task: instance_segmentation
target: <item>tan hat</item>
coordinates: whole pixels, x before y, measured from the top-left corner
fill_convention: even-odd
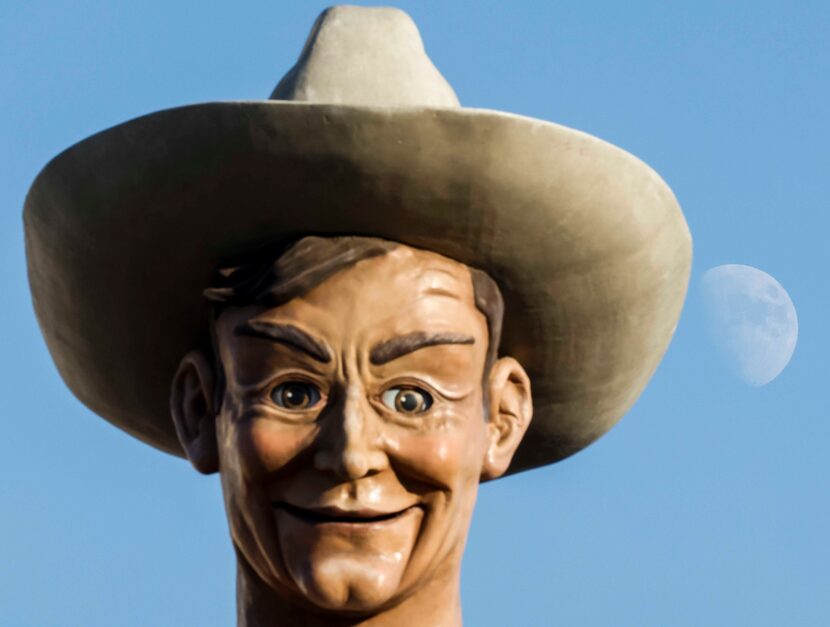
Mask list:
[[[40,172],[27,197],[24,215],[29,274],[35,309],[48,347],[65,382],[80,400],[111,423],[162,450],[182,456],[168,409],[169,386],[179,361],[188,350],[206,342],[210,307],[202,294],[219,266],[267,243],[312,234],[368,234],[431,250],[488,272],[502,288],[506,307],[501,354],[513,355],[528,369],[533,385],[534,419],[510,472],[555,462],[585,447],[605,432],[631,407],[661,359],[679,318],[689,273],[692,240],[673,193],[654,171],[631,155],[592,136],[547,122],[496,111],[460,108],[454,93],[426,56],[415,25],[407,15],[395,9],[335,7],[319,17],[298,62],[276,88],[271,100],[206,103],[153,113],[96,134],[58,155]]]

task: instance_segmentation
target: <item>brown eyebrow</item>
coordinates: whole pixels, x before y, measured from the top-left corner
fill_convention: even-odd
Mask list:
[[[323,344],[305,332],[293,325],[254,320],[240,323],[234,330],[234,334],[238,336],[248,336],[266,339],[283,344],[301,351],[318,361],[322,363],[329,363],[332,359],[330,352]]]
[[[442,333],[430,334],[419,331],[392,338],[378,343],[371,349],[369,357],[372,364],[377,365],[382,365],[400,357],[426,347],[449,344],[462,344],[469,345],[475,342],[473,337],[458,333]]]

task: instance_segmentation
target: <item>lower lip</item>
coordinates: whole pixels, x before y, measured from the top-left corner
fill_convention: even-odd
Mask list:
[[[379,520],[369,520],[357,518],[347,520],[342,518],[338,520],[319,520],[319,516],[311,513],[307,516],[302,515],[302,510],[295,511],[279,505],[274,505],[275,509],[286,513],[294,519],[321,530],[338,530],[346,532],[355,532],[380,530],[410,518],[423,510],[418,506],[412,506],[393,516]]]

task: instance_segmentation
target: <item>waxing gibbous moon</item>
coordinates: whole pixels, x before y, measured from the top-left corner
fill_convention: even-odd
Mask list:
[[[714,267],[706,271],[700,281],[705,307],[709,334],[730,370],[743,381],[752,386],[762,386],[772,381],[782,372],[791,358],[797,342],[798,324],[795,307],[783,286],[769,274],[751,266],[731,264]]]

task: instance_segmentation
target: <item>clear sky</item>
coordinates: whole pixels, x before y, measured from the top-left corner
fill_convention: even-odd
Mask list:
[[[483,487],[463,566],[464,621],[471,626],[820,626],[830,619],[830,423],[828,419],[828,311],[830,139],[830,2],[808,2],[530,2],[399,2],[419,24],[429,54],[466,105],[511,111],[576,127],[623,147],[653,166],[669,182],[683,207],[696,244],[692,286],[676,337],[650,386],[624,420],[598,443],[567,461]],[[21,212],[25,191],[40,168],[57,152],[98,130],[157,109],[202,101],[265,98],[296,57],[322,2],[211,2],[9,0],[0,4],[0,276],[4,305],[0,310],[0,384],[4,401],[0,445],[0,624],[6,626],[225,626],[234,624],[234,568],[217,479],[200,477],[185,463],[137,443],[88,411],[62,386],[33,318],[25,273]],[[800,340],[788,368],[768,386],[752,389],[727,375],[703,333],[697,280],[707,268],[725,263],[751,264],[771,274],[787,288],[799,313]]]

